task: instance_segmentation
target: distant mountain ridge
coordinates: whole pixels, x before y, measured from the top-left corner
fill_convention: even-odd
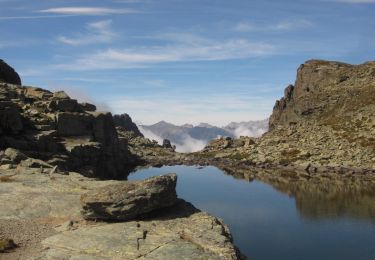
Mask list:
[[[243,122],[237,123],[233,122],[223,127],[218,127],[205,123],[201,123],[196,126],[190,124],[186,124],[179,126],[163,121],[157,123],[152,125],[140,125],[139,127],[141,132],[147,137],[156,140],[160,142],[164,139],[169,139],[173,144],[177,146],[177,151],[184,152],[189,152],[201,150],[211,140],[221,136],[232,137],[238,137],[242,135],[257,137],[259,136],[268,130],[268,118],[267,120]]]

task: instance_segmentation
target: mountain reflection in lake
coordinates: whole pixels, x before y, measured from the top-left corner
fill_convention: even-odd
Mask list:
[[[292,174],[264,172],[256,175],[260,180],[253,181],[254,173],[246,172],[236,173],[231,176],[214,167],[206,167],[202,169],[185,166],[167,166],[169,167],[142,169],[129,176],[129,180],[140,179],[171,172],[176,172],[178,176],[177,192],[180,197],[190,202],[196,207],[223,219],[229,226],[234,237],[235,243],[250,259],[375,259],[375,185],[370,182],[353,181],[348,178],[344,180],[319,177],[299,176]]]

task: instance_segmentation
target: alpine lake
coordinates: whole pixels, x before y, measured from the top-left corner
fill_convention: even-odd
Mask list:
[[[326,259],[375,260],[375,187],[329,181],[311,182],[297,180],[293,181],[280,179],[269,181],[243,178],[227,174],[216,167],[174,166],[164,166],[160,168],[154,168],[140,169],[128,176],[128,180],[137,180],[173,172],[178,174],[177,191],[179,197],[191,203],[200,210],[205,211],[224,220],[229,227],[233,236],[235,245],[250,259],[286,259],[291,260]]]

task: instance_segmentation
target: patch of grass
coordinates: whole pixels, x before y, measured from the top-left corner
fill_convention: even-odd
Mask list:
[[[302,152],[297,149],[291,149],[289,150],[285,150],[281,151],[281,155],[284,157],[294,157],[301,153]]]
[[[200,152],[192,154],[196,157],[205,158],[214,158],[217,153],[215,152]]]
[[[248,156],[248,154],[244,153],[236,153],[229,155],[227,158],[234,160],[239,160],[246,159]]]

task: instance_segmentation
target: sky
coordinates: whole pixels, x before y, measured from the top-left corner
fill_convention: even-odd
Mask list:
[[[297,67],[308,59],[323,59],[340,61],[356,64],[375,59],[375,0],[111,0],[65,0],[0,0],[0,57],[12,66],[19,72],[24,85],[40,87],[51,90],[64,90],[74,98],[95,103],[100,110],[107,110],[113,113],[129,113],[136,122],[150,124],[163,120],[177,124],[206,122],[214,125],[223,126],[233,121],[237,122],[264,119],[270,115],[276,99],[282,97],[285,86],[294,83]]]

